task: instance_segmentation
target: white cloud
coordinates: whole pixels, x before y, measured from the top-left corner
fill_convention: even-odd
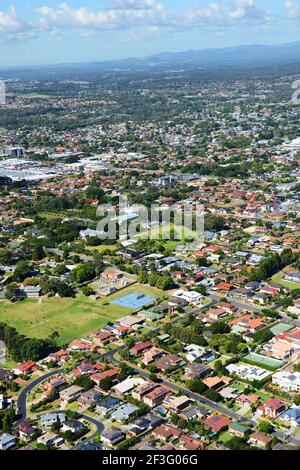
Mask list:
[[[158,36],[164,33],[178,33],[190,29],[196,30],[202,28],[203,32],[209,28],[214,30],[217,35],[221,27],[245,28],[245,24],[265,27],[266,21],[269,17],[267,12],[258,4],[258,0],[216,0],[203,7],[198,2],[193,8],[189,7],[182,11],[173,10],[164,6],[161,0],[110,0],[108,7],[104,7],[93,10],[84,6],[76,7],[72,6],[72,0],[62,3],[55,7],[46,5],[49,1],[45,0],[46,4],[34,10],[36,19],[34,23],[19,18],[13,6],[6,12],[0,10],[0,38],[19,39],[36,36],[42,34],[59,34],[65,31],[73,31],[82,37],[94,35],[108,35],[117,42],[124,33],[133,38],[144,37],[148,33]],[[294,2],[287,1],[286,6],[290,13],[297,11]]]
[[[12,6],[6,11],[0,10],[0,37],[2,41],[4,39],[9,41],[12,40],[23,40],[32,37],[36,36],[35,30],[32,24],[18,17],[14,6]]]
[[[288,18],[292,19],[296,19],[300,18],[300,5],[293,1],[289,0],[285,2],[285,7],[287,15]]]

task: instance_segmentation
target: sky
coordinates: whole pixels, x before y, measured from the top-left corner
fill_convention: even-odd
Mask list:
[[[141,57],[161,52],[173,52],[193,49],[216,48],[249,44],[279,44],[300,41],[300,0],[68,0],[64,1],[46,0],[0,0],[0,66],[15,66],[110,60],[131,57]]]

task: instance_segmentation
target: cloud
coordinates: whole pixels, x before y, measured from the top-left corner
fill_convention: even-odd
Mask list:
[[[230,18],[237,19],[242,19],[259,20],[264,18],[265,16],[265,12],[262,8],[258,6],[255,0],[239,0],[237,3],[237,8],[230,12],[229,14]]]
[[[255,0],[246,0],[226,1],[227,0],[221,2],[208,4],[206,7],[191,9],[186,12],[185,19],[187,23],[198,25],[217,25],[221,26],[236,25],[240,23],[248,22],[250,23],[254,21],[263,23],[264,19],[266,19],[268,15],[266,11],[259,6]]]
[[[285,2],[285,6],[287,17],[290,19],[299,19],[300,17],[300,4],[299,6],[296,2],[288,0],[288,1]]]
[[[44,34],[62,34],[66,31],[72,31],[82,37],[102,35],[109,36],[117,41],[127,32],[128,37],[137,38],[140,34],[141,38],[151,34],[158,36],[164,33],[176,34],[191,29],[206,31],[208,27],[218,33],[220,27],[244,28],[245,24],[265,27],[266,21],[269,17],[269,13],[258,5],[258,0],[215,0],[203,7],[198,3],[181,11],[168,8],[163,4],[163,0],[109,0],[109,6],[94,10],[83,5],[78,7],[72,6],[72,0],[62,3],[55,7],[47,5],[47,0],[46,4],[33,10],[36,16],[35,22],[29,22],[17,16],[16,10],[13,6],[6,12],[0,10],[0,38],[19,39],[31,38]],[[286,7],[291,13],[297,11],[293,1],[286,1]]]
[[[0,36],[1,40],[11,41],[14,40],[19,40],[19,41],[30,38],[35,37],[36,35],[35,27],[29,22],[18,17],[14,6],[12,6],[6,11],[0,10]]]

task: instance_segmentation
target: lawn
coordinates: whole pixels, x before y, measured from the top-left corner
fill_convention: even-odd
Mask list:
[[[287,281],[283,279],[285,275],[283,272],[279,272],[272,277],[272,282],[277,285],[285,287],[291,290],[293,290],[300,289],[300,284]]]
[[[225,432],[220,435],[218,439],[221,443],[226,444],[226,442],[230,441],[233,437],[229,432],[230,431],[227,431]]]
[[[168,249],[175,249],[178,245],[186,243],[185,239],[188,238],[197,240],[199,239],[199,235],[196,230],[191,230],[190,228],[183,226],[177,226],[173,224],[169,224],[161,225],[160,226],[138,234],[135,238],[142,239],[149,239],[156,240],[162,243]],[[172,240],[170,235],[173,230],[176,234],[176,239]]]
[[[88,251],[93,251],[97,252],[101,254],[105,252],[105,251],[109,251],[112,253],[116,252],[119,248],[117,244],[115,245],[108,245],[90,246],[86,246],[86,249],[90,250]]]
[[[129,309],[113,305],[103,305],[99,302],[94,301],[82,296],[75,299],[63,299],[57,298],[43,299],[42,304],[35,300],[27,300],[13,304],[6,302],[0,302],[0,321],[5,322],[14,327],[20,332],[30,337],[45,338],[55,331],[59,332],[60,336],[59,340],[60,344],[64,344],[72,340],[86,335],[94,329],[103,327],[110,321],[114,321],[121,317],[132,313]]]

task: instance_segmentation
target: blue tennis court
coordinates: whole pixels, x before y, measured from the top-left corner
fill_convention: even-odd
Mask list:
[[[153,302],[154,298],[153,297],[138,293],[132,293],[125,296],[115,300],[111,302],[112,304],[132,309],[137,309],[149,304]]]

